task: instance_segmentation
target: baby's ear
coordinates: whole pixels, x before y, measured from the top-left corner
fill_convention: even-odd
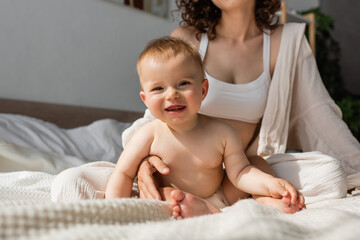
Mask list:
[[[208,92],[209,86],[208,80],[206,79],[204,79],[202,83],[202,100],[205,98]]]
[[[145,104],[146,106],[146,96],[144,92],[142,90],[139,94],[142,100]]]

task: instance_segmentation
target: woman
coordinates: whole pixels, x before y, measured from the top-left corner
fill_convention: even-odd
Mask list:
[[[202,55],[207,77],[209,81],[209,92],[202,105],[200,113],[216,117],[228,122],[238,131],[241,136],[243,146],[251,163],[267,173],[274,174],[268,163],[255,156],[258,152],[262,155],[268,155],[279,152],[284,152],[289,131],[294,134],[296,143],[295,147],[307,151],[319,150],[334,157],[343,157],[342,165],[348,173],[360,171],[358,156],[360,152],[359,144],[353,137],[339,116],[339,110],[328,95],[322,84],[312,55],[302,49],[308,47],[302,33],[297,44],[302,47],[290,46],[289,49],[299,49],[300,55],[308,54],[303,58],[306,64],[296,62],[288,64],[295,67],[287,71],[277,62],[284,25],[279,27],[275,12],[280,9],[280,1],[276,0],[257,1],[251,0],[232,1],[228,0],[198,1],[178,0],[177,5],[181,12],[183,26],[179,27],[173,31],[170,35],[189,41]],[[259,139],[259,130],[265,109],[267,103],[267,97],[277,63],[279,68],[289,77],[289,83],[292,74],[294,93],[294,101],[281,108],[290,108],[296,114],[300,115],[311,106],[319,105],[319,114],[316,119],[313,115],[316,111],[309,112],[309,116],[303,116],[308,122],[307,126],[315,125],[316,131],[307,131],[301,132],[301,117],[291,116],[290,121],[292,125],[291,130],[283,129],[276,138],[265,132],[272,127],[266,126],[260,142],[268,142],[268,137],[272,142],[258,147]],[[169,169],[156,155],[145,160],[138,171],[138,184],[142,198],[161,198],[154,185],[153,173],[157,172],[168,175]],[[212,212],[211,207],[207,208],[207,203],[188,194],[184,193],[176,197],[178,201],[182,201],[182,210],[191,216]],[[276,199],[254,196],[260,202],[274,206],[288,213],[294,213],[297,209],[283,207],[280,201]],[[228,200],[230,204],[249,195],[237,190],[225,176],[222,185],[225,196],[227,192],[238,191],[238,198]],[[320,136],[322,130],[318,123],[331,115],[329,127],[342,130],[327,136]],[[305,100],[298,101],[297,92],[306,91],[312,87],[314,95]],[[301,85],[302,78],[309,78],[307,71],[311,73],[311,80],[317,87]],[[339,180],[339,194],[343,196],[346,192],[345,184]],[[340,146],[332,140],[326,137],[337,137],[345,141]],[[346,161],[356,156],[357,162],[352,169]],[[273,123],[275,130],[280,128],[275,123],[288,125],[287,121],[279,120]],[[264,117],[262,125],[271,123],[271,119]],[[270,97],[268,104],[273,104],[274,100]],[[286,34],[292,34],[290,27]],[[291,70],[297,73],[291,74]],[[271,150],[266,149],[270,146]]]

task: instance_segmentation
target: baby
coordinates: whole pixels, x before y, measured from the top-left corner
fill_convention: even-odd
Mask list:
[[[287,204],[291,203],[301,209],[305,206],[303,197],[289,182],[272,176],[261,171],[250,164],[242,149],[240,136],[232,126],[222,121],[198,113],[201,103],[208,91],[208,81],[204,77],[203,65],[199,54],[187,43],[178,39],[167,37],[152,41],[140,55],[137,66],[141,87],[140,97],[156,119],[140,128],[130,140],[120,157],[106,187],[105,198],[123,198],[130,197],[133,181],[137,173],[138,167],[143,159],[149,155],[155,155],[161,158],[171,170],[171,174],[158,176],[163,198],[172,203],[173,211],[173,216],[178,219],[199,215],[202,213],[187,213],[180,203],[187,194],[191,194],[208,201],[213,205],[214,212],[219,212],[227,203],[220,186],[224,175],[223,163],[227,174],[233,184],[244,192],[266,196],[282,196],[283,201]]]

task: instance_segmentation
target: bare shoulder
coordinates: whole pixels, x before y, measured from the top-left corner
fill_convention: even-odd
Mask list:
[[[235,153],[243,153],[242,147],[242,143],[240,135],[233,126],[226,122],[215,118],[207,117],[208,118],[206,121],[208,126],[205,130],[205,136],[213,139],[218,143],[219,151],[222,152],[224,159],[231,155]]]
[[[207,123],[203,125],[207,125],[209,129],[207,130],[212,132],[219,135],[220,136],[228,137],[229,135],[232,136],[238,136],[240,139],[240,136],[234,127],[230,124],[226,122],[212,117],[201,115],[202,116],[203,116],[206,122]]]
[[[191,43],[197,50],[199,46],[199,40],[197,40],[196,35],[197,32],[196,31],[193,27],[189,27],[181,26],[176,28],[175,28],[170,35],[171,36],[177,38],[179,38],[190,43]]]
[[[165,124],[161,121],[157,119],[154,119],[153,121],[146,123],[143,127],[145,128],[143,129],[149,130],[147,129],[154,131],[154,129],[155,129],[162,126],[163,125]]]
[[[159,123],[157,122],[160,121],[156,119],[152,121],[147,123],[142,126],[137,130],[136,131],[131,139],[131,140],[134,139],[140,138],[145,139],[153,138],[153,137],[155,133],[155,129],[157,129]]]

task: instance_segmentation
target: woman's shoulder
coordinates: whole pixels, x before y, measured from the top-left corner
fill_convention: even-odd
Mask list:
[[[183,40],[190,43],[196,47],[197,49],[199,46],[199,41],[196,37],[197,32],[195,28],[186,26],[181,26],[176,28],[171,32],[170,36],[182,39]]]
[[[300,41],[304,36],[305,26],[307,26],[303,23],[287,23],[283,25],[281,25],[272,31],[271,36],[272,41],[271,44],[273,49],[274,47],[278,50],[284,46],[285,45],[292,45],[295,43],[300,42]]]
[[[291,35],[303,34],[305,28],[305,24],[303,23],[285,23],[287,24],[282,24],[277,27],[271,31],[271,35],[273,39],[278,40],[282,39],[282,35],[288,36]]]

